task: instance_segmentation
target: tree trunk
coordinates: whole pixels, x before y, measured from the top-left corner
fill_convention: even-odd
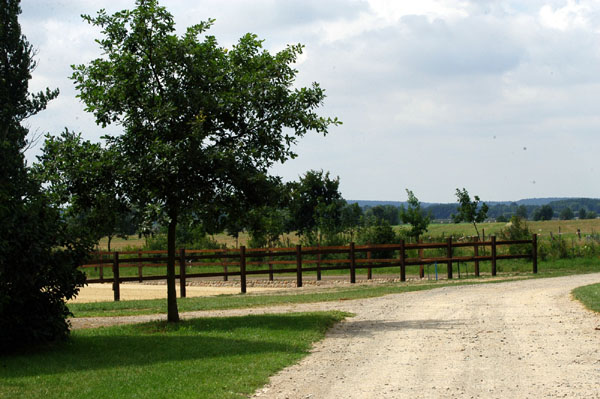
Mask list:
[[[111,245],[112,235],[108,235],[107,246],[107,251],[110,252],[111,252]]]
[[[167,306],[168,316],[167,318],[168,322],[178,322],[179,318],[176,293],[175,270],[175,243],[177,219],[176,215],[171,215],[171,219],[168,226],[168,249],[167,272]]]

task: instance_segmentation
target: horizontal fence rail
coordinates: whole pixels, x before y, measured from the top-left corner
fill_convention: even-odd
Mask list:
[[[180,296],[185,297],[186,278],[221,277],[226,281],[232,276],[240,276],[241,293],[245,293],[247,288],[246,275],[267,275],[272,282],[275,274],[296,273],[296,287],[302,287],[303,272],[316,272],[317,280],[321,280],[321,271],[336,270],[349,270],[350,283],[356,283],[356,269],[367,269],[367,278],[372,279],[372,269],[392,267],[400,267],[400,281],[406,281],[406,266],[420,265],[419,276],[423,278],[423,264],[447,264],[447,279],[453,279],[453,264],[457,262],[474,262],[474,275],[480,276],[479,261],[491,261],[491,276],[497,275],[497,261],[507,259],[532,259],[532,272],[537,274],[537,236],[535,233],[530,240],[515,240],[497,241],[494,235],[487,241],[455,242],[450,238],[440,243],[405,243],[403,239],[397,244],[366,245],[330,246],[303,247],[299,245],[293,248],[247,248],[242,246],[238,249],[214,249],[192,250],[180,249],[174,259],[180,270],[176,277],[180,282]],[[114,301],[120,300],[120,283],[134,281],[165,280],[167,275],[143,275],[143,269],[150,267],[165,267],[167,262],[166,251],[138,251],[104,252],[93,253],[91,263],[80,265],[82,269],[95,268],[99,273],[98,278],[87,279],[87,283],[113,283]],[[497,254],[499,246],[523,245],[531,248],[526,253],[512,254]],[[223,271],[215,271],[196,273],[188,273],[187,269],[195,266],[218,268]],[[120,276],[120,268],[137,268],[137,276]],[[454,248],[472,248],[473,255],[454,255]],[[424,250],[438,250],[438,254],[425,256]],[[104,277],[104,268],[111,268],[112,277]],[[388,256],[377,258],[380,254],[385,252]],[[343,257],[327,259],[331,255]],[[248,267],[266,267],[252,270]]]

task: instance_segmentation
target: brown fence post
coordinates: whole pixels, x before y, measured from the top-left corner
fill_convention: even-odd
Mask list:
[[[447,266],[447,276],[448,280],[453,278],[453,267],[452,258],[453,254],[452,245],[452,237],[448,237],[447,240],[447,259],[448,257]]]
[[[321,245],[317,244],[317,248],[319,252],[317,255],[317,281],[320,281],[321,279],[321,259],[320,246]]]
[[[241,289],[241,293],[246,293],[246,252],[245,254],[246,247],[244,246],[240,246],[240,277]]]
[[[479,260],[475,259],[474,264],[474,272],[476,277],[479,277],[480,275]],[[479,245],[475,244],[477,245],[474,245],[474,257],[478,257],[479,255]],[[474,239],[477,244],[479,241],[479,237],[475,237]]]
[[[228,259],[226,258],[221,258],[221,262],[223,267],[224,275],[223,281],[228,281],[228,264],[227,266]],[[223,249],[223,254],[227,255],[227,249]]]
[[[302,260],[301,245],[296,245],[296,262],[297,282],[297,287],[302,287]]]
[[[492,269],[491,272],[492,276],[496,276],[497,272],[496,263],[496,236],[492,234],[491,239],[492,244],[491,251],[491,257],[492,255],[491,264]]]
[[[181,247],[180,252],[180,297],[185,299],[186,295],[186,280],[185,249]]]
[[[141,260],[139,263],[138,261],[138,276],[140,284],[142,281],[143,283],[143,272],[142,270],[143,268]],[[142,253],[140,250],[138,253],[138,257],[141,258],[142,258]]]
[[[399,256],[400,260],[400,278],[402,282],[406,281],[406,270],[405,257],[406,259],[405,252],[405,242],[403,238],[402,240],[400,240],[400,252]]]
[[[533,234],[532,239],[532,255],[533,269],[533,273],[537,275],[538,270],[537,259],[537,234]]]
[[[99,270],[99,276],[101,283],[104,283],[104,268],[103,264],[101,264]],[[102,256],[100,259],[102,260]]]
[[[422,263],[419,267],[419,276],[422,280],[424,277],[424,266]],[[420,260],[423,259],[424,255],[424,251],[423,248],[419,248],[418,253],[419,258]],[[420,237],[417,241],[418,244],[422,244],[422,240]]]
[[[115,251],[113,255],[113,267],[112,265],[113,273],[113,285],[114,297],[114,301],[120,301],[120,289],[119,266],[119,253]]]
[[[355,245],[353,241],[352,243],[351,241],[349,250],[350,266],[350,283],[354,284],[356,282],[355,261]]]
[[[369,264],[367,278],[369,280],[373,279],[372,278],[372,268],[370,267],[371,263],[372,254],[371,251],[368,251],[367,254],[368,266]]]
[[[272,260],[273,262],[274,257],[271,255],[269,257],[268,270],[269,268],[269,281],[273,281],[274,280],[273,265]]]

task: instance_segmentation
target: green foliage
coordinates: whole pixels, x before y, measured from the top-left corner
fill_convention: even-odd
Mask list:
[[[463,188],[461,192],[457,187],[456,192],[457,200],[459,204],[458,213],[451,216],[455,224],[456,223],[465,222],[472,223],[476,231],[478,238],[479,236],[479,232],[477,228],[477,223],[482,223],[487,217],[488,206],[484,203],[480,203],[480,199],[478,196],[474,196],[474,200],[472,202],[467,190]]]
[[[86,278],[76,268],[91,247],[90,243],[69,231],[61,213],[42,192],[38,183],[31,175],[25,163],[23,154],[28,144],[27,138],[28,130],[21,124],[25,119],[44,109],[49,101],[58,95],[58,90],[34,94],[28,94],[28,83],[35,65],[32,46],[21,33],[18,18],[20,12],[19,1],[11,0],[0,0],[0,352],[18,349],[21,345],[29,347],[64,338],[69,334],[69,327],[65,319],[69,312],[65,301],[76,295]]]
[[[387,244],[395,244],[399,242],[399,238],[391,226],[386,220],[378,219],[371,219],[367,224],[359,229],[357,237],[357,243],[360,245]],[[393,251],[378,251],[373,253],[372,257],[381,259],[393,257]]]
[[[504,215],[501,215],[496,218],[496,222],[499,222],[504,223],[508,222],[508,218]]]
[[[84,65],[74,66],[73,77],[81,99],[100,125],[119,123],[124,129],[124,134],[105,138],[109,149],[114,154],[120,175],[116,176],[124,196],[139,210],[153,209],[152,221],[165,220],[168,224],[168,292],[169,320],[178,320],[175,297],[175,235],[179,219],[192,216],[207,225],[221,215],[260,205],[265,197],[262,184],[271,166],[295,156],[291,148],[307,132],[327,133],[328,126],[341,123],[335,118],[324,118],[315,113],[325,98],[324,92],[316,82],[309,87],[295,88],[296,71],[293,66],[302,51],[302,45],[291,45],[274,55],[263,49],[262,41],[252,34],[246,34],[230,49],[220,47],[214,37],[206,34],[214,20],[209,20],[187,28],[182,36],[177,35],[172,15],[155,0],[137,1],[137,8],[109,15],[102,9],[95,17],[83,16],[87,22],[101,29],[103,38],[97,41],[104,56]]]
[[[523,205],[518,206],[518,207],[515,215],[520,218],[523,219],[527,219],[528,215],[527,207],[524,205]]]
[[[398,207],[391,205],[378,205],[374,207],[367,208],[365,212],[365,216],[377,219],[385,220],[392,225],[398,225],[400,221],[400,210]]]
[[[574,217],[574,212],[569,207],[565,207],[567,208],[562,209],[560,213],[559,218],[562,220],[572,220]]]
[[[587,214],[587,219],[596,219],[598,217],[596,212],[594,211],[588,211]]]
[[[554,212],[551,206],[549,205],[542,205],[542,206],[538,208],[534,211],[533,218],[536,221],[550,220],[553,218]]]
[[[585,208],[580,208],[579,212],[578,213],[578,217],[581,221],[582,220],[587,218],[587,212]]]
[[[136,231],[134,216],[125,199],[120,195],[114,176],[118,175],[114,161],[115,156],[98,144],[82,139],[81,135],[66,130],[58,137],[47,135],[43,149],[34,168],[36,176],[45,187],[45,191],[57,207],[63,208],[68,221],[74,231],[79,231],[80,235],[88,235],[89,239],[97,243],[102,237],[108,237],[108,251],[113,237],[125,238]]]
[[[361,221],[363,217],[363,212],[361,207],[356,203],[351,204],[346,204],[341,210],[341,229],[345,234],[349,235],[349,241],[352,242],[354,241],[354,237],[360,225]]]
[[[532,233],[529,228],[525,219],[515,216],[510,219],[510,224],[500,232],[499,237],[502,240],[530,240],[532,237]],[[524,254],[531,250],[531,245],[527,244],[519,244],[515,245],[510,245],[509,250],[509,254]]]
[[[291,197],[289,205],[291,226],[288,230],[295,230],[300,236],[315,236],[319,242],[322,234],[329,235],[338,233],[341,224],[342,210],[346,203],[342,198],[339,189],[339,178],[332,179],[328,172],[309,170],[296,182],[290,183]]]
[[[406,189],[408,197],[408,204],[406,210],[403,206],[401,209],[400,216],[403,223],[411,225],[411,229],[408,233],[408,235],[416,240],[426,232],[431,220],[431,215],[424,212],[421,208],[421,204],[412,191]]]

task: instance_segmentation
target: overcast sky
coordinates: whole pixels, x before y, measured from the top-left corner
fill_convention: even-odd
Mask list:
[[[340,177],[342,195],[347,199],[405,200],[407,187],[423,202],[455,202],[454,189],[462,187],[486,200],[515,200],[534,197],[600,197],[599,171],[600,131],[600,1],[448,1],[256,0],[250,1],[218,0],[162,0],[174,17],[179,31],[209,17],[217,20],[210,32],[224,48],[233,45],[242,34],[252,32],[264,39],[267,50],[278,51],[287,44],[302,43],[307,47],[298,64],[298,85],[305,86],[316,80],[328,94],[320,114],[341,118],[343,126],[332,128],[326,138],[313,133],[304,137],[296,148],[298,158],[273,168],[272,172],[292,181],[309,169],[322,169]],[[62,94],[43,112],[27,121],[32,132],[58,134],[66,127],[83,133],[86,138],[96,141],[105,133],[83,109],[70,78],[72,64],[86,63],[100,55],[95,39],[101,37],[98,31],[81,20],[80,14],[95,14],[102,3],[109,13],[134,6],[134,0],[22,0],[21,21],[23,32],[38,51],[38,66],[29,87],[33,91],[58,87]],[[40,149],[35,147],[26,154],[32,163]],[[119,132],[118,125],[106,129],[111,133]]]

